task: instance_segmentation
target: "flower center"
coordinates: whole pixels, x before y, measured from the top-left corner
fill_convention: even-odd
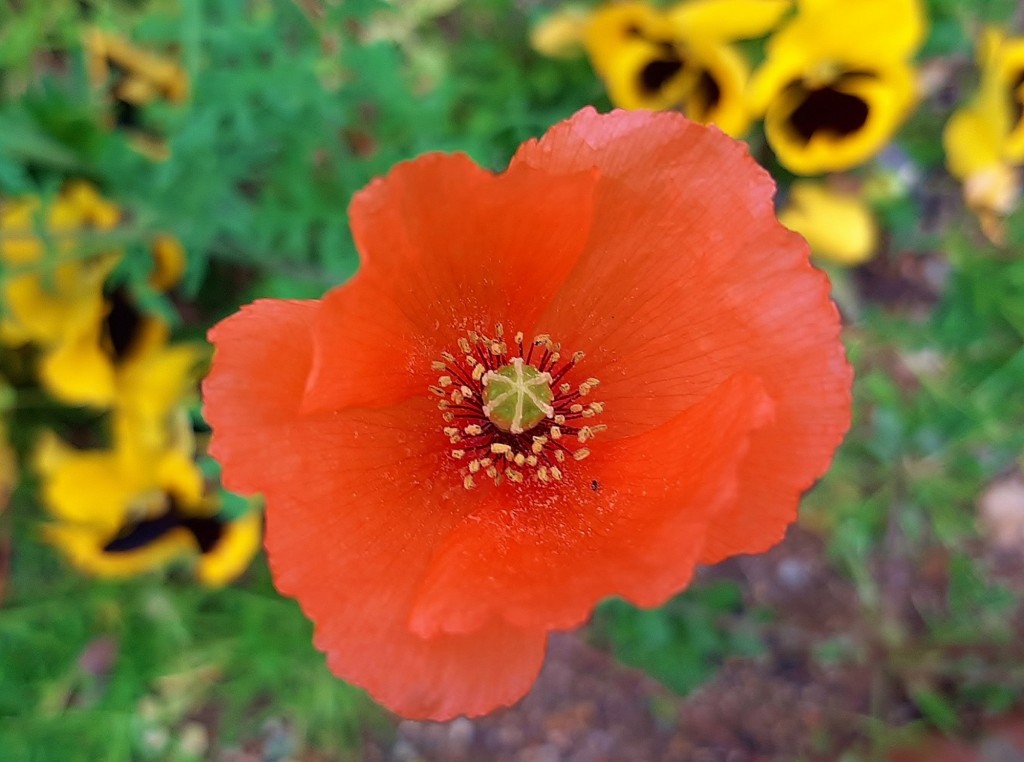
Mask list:
[[[485,403],[482,409],[487,418],[500,430],[518,434],[533,428],[545,418],[552,418],[555,412],[551,404],[553,395],[550,385],[552,378],[549,373],[539,371],[531,365],[526,365],[521,357],[514,357],[510,364],[484,374],[482,381],[484,386],[483,399]]]
[[[584,355],[579,351],[563,362],[559,344],[542,334],[526,345],[522,332],[516,333],[511,346],[505,341],[503,326],[497,324],[494,338],[472,331],[458,341],[461,358],[447,352],[432,367],[442,374],[430,392],[441,398],[438,403],[445,424],[443,431],[452,446],[450,457],[466,464],[462,469],[464,487],[471,489],[482,474],[496,483],[534,481],[545,483],[561,481],[566,462],[584,460],[591,452],[583,445],[607,427],[589,422],[604,410],[604,403],[583,401],[600,382],[590,377],[575,385],[569,379]]]

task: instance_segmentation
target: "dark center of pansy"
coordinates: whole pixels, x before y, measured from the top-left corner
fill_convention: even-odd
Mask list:
[[[143,316],[127,291],[123,288],[117,288],[109,297],[109,311],[104,322],[104,327],[110,342],[110,346],[115,362],[122,362],[133,352],[141,335],[143,324]]]
[[[697,80],[691,102],[691,111],[690,116],[700,121],[707,121],[711,113],[720,104],[722,97],[721,87],[708,70],[702,70]]]
[[[653,59],[644,65],[639,74],[639,82],[641,89],[650,94],[655,94],[661,91],[676,76],[684,69],[684,62],[677,57]]]
[[[103,546],[103,552],[112,554],[123,553],[141,550],[161,540],[176,529],[183,528],[192,534],[201,552],[205,555],[216,548],[225,531],[224,523],[218,517],[200,516],[189,516],[183,513],[174,495],[168,493],[161,496],[166,506],[164,511],[156,516],[130,521],[119,531],[117,535]]]
[[[841,138],[848,137],[863,128],[869,118],[869,106],[862,98],[838,89],[835,84],[808,89],[801,83],[795,85],[803,92],[803,97],[789,117],[789,124],[797,135],[805,142],[810,142],[817,134],[828,134]]]
[[[1011,124],[1015,127],[1021,123],[1024,118],[1024,70],[1020,70],[1012,79],[1010,88],[1012,105]]]
[[[465,464],[461,469],[464,487],[471,490],[481,476],[492,479],[495,484],[535,482],[546,483],[562,481],[567,463],[587,458],[591,451],[583,445],[607,427],[590,422],[605,409],[603,403],[583,401],[599,383],[596,378],[587,378],[575,385],[569,380],[584,355],[580,351],[563,361],[559,345],[543,334],[527,344],[519,331],[510,345],[505,339],[502,324],[498,324],[493,338],[473,331],[458,340],[459,356],[447,352],[432,367],[442,374],[430,391],[440,398],[438,405],[444,422],[443,431],[451,446],[450,457]]]

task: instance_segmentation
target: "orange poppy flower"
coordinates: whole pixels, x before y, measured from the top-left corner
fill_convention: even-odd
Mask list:
[[[689,584],[695,565],[769,548],[794,519],[800,494],[824,473],[849,423],[851,378],[826,277],[810,267],[806,243],[774,219],[772,182],[740,143],[674,113],[618,112],[603,116],[588,108],[520,148],[506,172],[493,175],[462,155],[430,154],[402,164],[355,196],[349,215],[363,266],[350,282],[313,301],[258,300],[211,330],[216,355],[205,388],[206,410],[227,488],[267,497],[267,552],[278,589],[299,599],[332,670],[406,717],[442,719],[483,713],[517,700],[529,689],[541,665],[548,631],[580,625],[600,599],[616,594],[643,606],[657,606]]]

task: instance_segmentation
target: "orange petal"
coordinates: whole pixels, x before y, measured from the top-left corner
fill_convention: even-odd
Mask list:
[[[415,596],[436,547],[475,503],[457,480],[448,479],[429,400],[415,400],[390,408],[314,416],[284,430],[283,441],[302,441],[304,456],[285,459],[287,467],[265,477],[262,488],[268,504],[266,546],[276,585],[281,592],[295,597],[316,626],[315,644],[328,655],[328,664],[336,674],[367,689],[379,701],[405,717],[447,719],[457,714],[481,714],[516,701],[530,688],[543,658],[545,632],[511,627],[496,620],[469,634],[423,638],[410,632],[408,622]]]
[[[472,632],[497,614],[517,626],[529,628],[569,628],[581,623],[600,599],[616,594],[645,607],[658,605],[687,585],[701,552],[708,527],[718,512],[734,503],[738,492],[737,471],[748,448],[751,434],[770,420],[773,406],[758,378],[735,377],[661,427],[637,436],[595,446],[592,457],[566,466],[566,481],[546,491],[509,495],[506,490],[491,490],[487,501],[448,536],[434,560],[418,595],[411,623],[414,630],[427,637],[442,632]]]
[[[486,172],[464,155],[430,154],[400,165],[356,195],[349,210],[354,238],[364,260],[358,277],[326,295],[315,333],[315,361],[305,406],[306,411],[359,405],[380,406],[419,395],[437,378],[429,376],[430,363],[455,347],[457,339],[470,329],[492,332],[496,322],[505,322],[508,330],[529,332],[581,253],[590,231],[595,177],[592,171],[557,174],[524,165],[499,176]]]
[[[205,387],[207,416],[214,428],[211,450],[222,463],[224,484],[235,491],[264,493],[267,503],[266,545],[275,583],[282,593],[294,596],[316,625],[315,644],[327,653],[329,665],[338,675],[367,689],[379,701],[407,717],[447,719],[457,714],[481,714],[519,699],[534,681],[544,655],[545,632],[517,629],[496,619],[470,635],[446,635],[424,640],[408,628],[411,605],[437,545],[475,504],[458,479],[448,478],[444,442],[432,401],[422,397],[391,408],[297,415],[312,357],[311,324],[320,303],[262,301],[248,307],[210,332],[218,348]]]
[[[630,436],[667,420],[703,398],[730,376],[743,372],[761,378],[777,409],[775,422],[756,433],[741,471],[741,498],[712,528],[702,562],[713,562],[733,553],[762,551],[778,541],[795,516],[798,496],[824,473],[849,424],[851,371],[838,338],[840,325],[826,276],[810,267],[806,243],[776,222],[772,200],[774,185],[741,144],[675,114],[614,113],[606,118],[586,109],[536,142],[525,144],[513,160],[573,173],[597,166],[603,179],[598,188],[592,240],[601,244],[588,248],[537,326],[572,346],[582,345],[589,352],[580,369],[602,379],[597,396],[606,402],[607,438]]]
[[[259,492],[262,475],[279,468],[288,443],[275,441],[276,429],[290,421],[297,415],[312,360],[311,323],[320,306],[320,301],[259,300],[218,324],[208,334],[216,349],[211,370],[203,384],[204,414],[213,429],[210,450],[224,468],[224,484],[229,489],[244,493]]]

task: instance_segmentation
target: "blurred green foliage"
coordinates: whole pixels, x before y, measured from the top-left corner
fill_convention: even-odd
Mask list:
[[[593,635],[597,642],[609,647],[625,663],[645,670],[679,693],[687,693],[708,680],[726,659],[732,657],[757,657],[766,649],[760,629],[764,614],[745,610],[741,588],[733,582],[722,580],[701,585],[657,609],[641,610],[619,599],[609,600],[600,606],[593,619]]]

